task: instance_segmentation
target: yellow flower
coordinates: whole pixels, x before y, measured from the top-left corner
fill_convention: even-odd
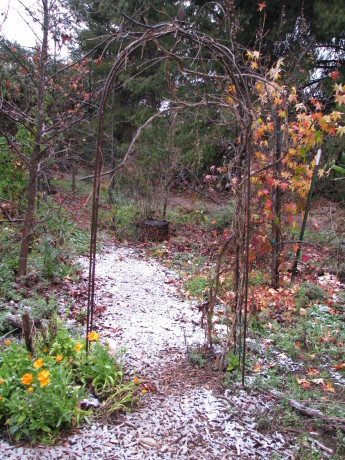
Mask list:
[[[43,350],[44,353],[47,353],[47,349],[46,346]]]
[[[0,384],[3,384],[5,381],[3,378],[0,378]]]
[[[56,361],[59,362],[61,362],[63,360],[63,356],[61,355],[57,355],[56,357]]]
[[[74,349],[75,353],[76,352],[82,349],[83,348],[83,344],[77,343]]]
[[[34,368],[38,369],[42,367],[43,365],[43,360],[42,358],[37,360],[36,360],[33,365]]]
[[[29,393],[33,392],[33,387],[29,387],[28,390]]]
[[[99,337],[98,333],[94,332],[96,331],[91,331],[88,335],[88,339],[90,342],[93,341],[99,341]]]
[[[33,375],[31,373],[28,373],[24,374],[24,375],[21,380],[23,384],[28,386],[32,383],[33,379]]]
[[[136,385],[139,381],[138,377],[136,375],[134,378],[134,382]]]
[[[5,342],[5,346],[6,344],[7,346],[11,344],[11,341],[10,340],[6,340]]]
[[[142,394],[144,394],[148,391],[145,389],[144,389],[142,390]]]
[[[43,387],[49,384],[51,380],[49,379],[44,379],[40,381],[40,387]]]
[[[40,382],[45,380],[49,377],[50,373],[48,370],[43,370],[38,373],[38,377],[37,377]]]

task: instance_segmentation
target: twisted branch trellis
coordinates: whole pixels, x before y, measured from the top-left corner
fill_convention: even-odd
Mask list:
[[[244,373],[248,289],[248,270],[250,226],[250,168],[252,152],[251,139],[252,113],[249,92],[249,83],[254,76],[240,70],[236,57],[234,47],[225,46],[211,37],[191,29],[182,28],[180,23],[161,23],[153,27],[133,22],[145,31],[134,32],[120,31],[109,39],[109,43],[115,40],[125,40],[130,42],[117,56],[107,77],[101,98],[99,111],[93,192],[88,293],[86,340],[86,347],[88,351],[88,334],[93,329],[94,317],[95,277],[97,232],[99,200],[100,192],[100,180],[102,175],[103,157],[102,151],[104,128],[104,117],[108,95],[115,77],[125,68],[132,54],[148,43],[154,44],[161,53],[166,61],[166,71],[169,88],[174,100],[169,101],[169,108],[151,117],[138,131],[132,142],[124,159],[113,172],[123,165],[141,132],[153,119],[167,112],[174,112],[187,109],[189,110],[212,105],[221,109],[229,109],[229,105],[224,98],[224,90],[222,96],[217,98],[213,95],[192,103],[179,100],[173,91],[168,70],[169,59],[176,61],[180,72],[186,75],[208,80],[221,81],[228,86],[233,85],[237,91],[232,95],[234,102],[231,109],[239,129],[241,140],[234,165],[237,175],[235,222],[233,226],[236,259],[234,271],[235,291],[235,300],[232,308],[235,313],[233,332],[233,338],[228,337],[228,344],[231,339],[238,347],[243,358],[243,379]],[[198,53],[194,58],[194,63],[198,61],[198,54],[203,50],[208,50],[213,58],[222,69],[223,74],[210,74],[201,72],[186,66],[186,58],[177,53],[178,44],[190,43],[198,49]],[[169,51],[158,41],[170,36],[175,37],[174,45]],[[207,337],[208,345],[212,344],[210,319],[208,320]],[[211,307],[207,313],[209,319],[213,311]],[[244,344],[241,352],[240,341]],[[240,317],[244,308],[244,318]],[[235,333],[239,328],[239,334]]]

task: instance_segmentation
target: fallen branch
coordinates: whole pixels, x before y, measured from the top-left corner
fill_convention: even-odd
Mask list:
[[[332,455],[335,452],[332,449],[327,447],[320,442],[313,438],[309,437],[307,439],[313,444],[317,445],[319,448]]]
[[[288,399],[288,404],[295,409],[304,415],[317,418],[322,420],[334,426],[344,432],[345,432],[345,418],[328,416],[316,409],[311,408],[293,399]],[[282,400],[284,396],[274,391],[270,391],[269,394],[274,398],[278,400]]]
[[[293,399],[289,399],[288,402],[290,406],[291,406],[303,414],[311,417],[315,417],[334,425],[338,428],[345,432],[345,418],[327,416],[320,411],[306,406]]]

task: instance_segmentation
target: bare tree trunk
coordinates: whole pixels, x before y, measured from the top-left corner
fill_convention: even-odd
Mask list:
[[[29,170],[28,202],[27,206],[25,219],[22,232],[22,237],[18,268],[17,277],[24,276],[27,271],[27,260],[29,251],[30,237],[32,230],[34,218],[35,200],[37,189],[37,182],[38,166],[41,155],[41,145],[43,133],[44,109],[45,77],[48,49],[49,10],[48,0],[42,0],[43,10],[43,37],[40,58],[38,81],[38,94],[37,115],[36,132],[30,161]]]
[[[33,151],[31,158],[31,162],[29,170],[28,202],[26,211],[25,220],[23,225],[21,245],[20,252],[18,269],[17,274],[18,277],[25,275],[27,270],[27,262],[34,218],[35,202],[37,186],[37,179],[38,161],[33,157],[37,157],[37,152]]]
[[[115,169],[115,162],[114,141],[114,121],[115,99],[115,83],[113,84],[112,93],[111,118],[111,169]],[[110,175],[110,180],[108,188],[108,202],[109,204],[113,204],[113,197],[115,180],[115,176],[112,172]]]
[[[75,195],[76,189],[76,167],[77,166],[73,165],[72,170],[72,191],[73,195]]]

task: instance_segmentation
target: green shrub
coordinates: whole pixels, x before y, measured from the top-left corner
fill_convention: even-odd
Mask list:
[[[65,360],[58,362],[56,357],[45,356],[38,359],[32,358],[23,346],[13,343],[0,352],[0,372],[1,376],[0,397],[0,420],[7,425],[10,436],[17,440],[24,438],[46,441],[53,439],[58,430],[63,426],[71,426],[79,423],[86,414],[78,408],[77,404],[81,399],[84,388],[75,384],[71,370]]]
[[[209,282],[207,278],[201,275],[197,275],[189,280],[186,284],[185,282],[184,288],[188,291],[190,296],[193,297],[200,297],[204,294],[205,289],[209,287]]]
[[[201,368],[203,368],[207,360],[199,349],[191,349],[188,353],[188,358],[192,364],[198,365]]]
[[[7,433],[16,440],[27,439],[33,441],[52,442],[59,430],[63,427],[76,426],[92,412],[80,409],[80,403],[84,395],[85,388],[95,392],[99,398],[111,394],[111,410],[117,410],[131,407],[133,401],[132,394],[136,387],[135,383],[128,382],[123,384],[122,360],[118,365],[105,346],[99,343],[98,333],[92,332],[89,337],[90,352],[87,356],[82,342],[71,337],[70,333],[65,329],[60,329],[55,337],[51,337],[51,344],[46,335],[37,342],[35,356],[31,356],[23,345],[6,340],[0,354],[0,424],[7,425]],[[121,404],[116,405],[115,394],[121,395]],[[108,404],[107,399],[102,406]]]
[[[138,235],[139,224],[142,218],[142,214],[139,208],[133,202],[122,202],[116,204],[109,210],[101,209],[99,213],[99,223],[102,228],[111,231],[115,231],[116,236],[119,238],[136,238]]]
[[[216,221],[215,225],[216,229],[221,230],[228,228],[231,228],[235,209],[235,202],[231,200],[228,204],[224,205],[221,206],[215,209],[212,213],[211,218]]]
[[[300,286],[297,294],[295,295],[297,308],[301,308],[305,306],[310,302],[321,301],[327,299],[327,293],[320,287],[314,284],[306,282],[302,282]]]

